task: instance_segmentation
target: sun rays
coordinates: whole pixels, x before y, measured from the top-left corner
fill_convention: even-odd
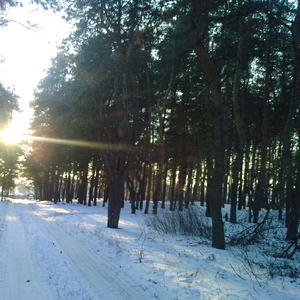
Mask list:
[[[0,131],[0,136],[3,141],[8,144],[16,144],[21,142],[25,137],[25,136],[21,127],[19,126],[9,126],[1,132]]]

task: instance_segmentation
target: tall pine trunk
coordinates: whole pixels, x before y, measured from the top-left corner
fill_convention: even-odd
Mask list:
[[[110,180],[108,190],[109,188],[108,214],[107,227],[110,228],[118,228],[118,227],[123,200],[124,194],[124,189],[125,179],[123,175],[121,174],[115,174],[117,175],[113,178],[115,179]]]
[[[242,15],[239,18],[239,39],[237,55],[236,71],[235,72],[233,88],[233,94],[232,99],[234,116],[236,128],[238,135],[238,143],[235,162],[234,164],[233,177],[231,196],[230,222],[235,223],[237,222],[237,218],[236,213],[237,209],[237,205],[238,185],[240,181],[240,176],[242,172],[242,165],[244,150],[246,143],[246,138],[245,133],[243,127],[243,120],[239,102],[240,96],[241,77],[242,73],[243,64],[244,56],[243,58],[244,46],[244,34],[245,36],[244,27],[244,21]],[[241,5],[241,1],[239,1],[239,5]]]
[[[295,187],[291,194],[289,206],[290,206],[290,211],[287,217],[287,228],[286,239],[288,240],[297,242],[299,235],[298,231],[300,215],[300,152],[300,144],[299,140],[298,141],[298,148],[296,162],[296,170]],[[296,17],[293,23],[292,32],[293,41],[294,67],[294,78],[293,82],[294,86],[294,96],[298,101],[299,105],[300,87],[300,0],[298,0],[297,5]],[[298,109],[297,114],[297,121],[298,139],[299,139],[300,133],[300,114]]]
[[[211,118],[210,123],[212,132],[212,143],[213,157],[214,161],[211,175],[209,197],[209,201],[211,210],[212,222],[212,247],[220,249],[225,249],[225,242],[224,225],[221,212],[222,204],[223,179],[225,168],[224,164],[225,158],[225,133],[224,106],[221,88],[220,78],[212,59],[209,55],[208,50],[204,44],[197,27],[201,14],[208,14],[208,6],[203,7],[207,10],[203,11],[199,1],[193,0],[192,2],[191,19],[190,41],[194,51],[202,67],[206,77],[210,84],[211,92]]]
[[[107,164],[108,168],[108,173],[109,177],[108,184],[108,211],[107,228],[118,228],[119,221],[121,209],[123,205],[124,197],[124,189],[126,174],[126,170],[125,153],[119,150],[115,155],[114,160],[115,158],[115,165],[111,165]],[[107,157],[105,154],[104,156],[107,162]]]
[[[269,105],[271,78],[271,63],[270,59],[273,31],[273,17],[271,12],[268,16],[268,29],[266,42],[265,59],[265,74],[264,79],[265,83],[262,107],[263,107],[262,116],[262,121],[261,134],[262,138],[261,143],[261,149],[260,164],[258,178],[258,182],[256,187],[253,205],[253,223],[257,223],[259,219],[259,212],[262,207],[267,201],[268,180],[266,172],[267,172],[267,162],[268,146],[269,124]],[[273,0],[271,0],[270,5],[272,8],[273,4]]]

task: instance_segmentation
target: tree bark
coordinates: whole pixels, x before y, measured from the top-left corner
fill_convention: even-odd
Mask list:
[[[212,219],[212,247],[220,249],[225,249],[225,241],[224,226],[221,209],[222,205],[222,191],[224,170],[225,148],[225,134],[224,125],[225,127],[223,100],[219,75],[211,57],[210,57],[207,49],[204,44],[204,42],[201,38],[199,33],[197,27],[201,13],[200,1],[192,0],[191,21],[190,41],[194,51],[202,67],[206,77],[210,84],[211,90],[211,121],[213,152],[214,161],[210,185],[211,189],[209,194]]]
[[[118,228],[119,221],[121,208],[122,208],[122,204],[124,199],[124,188],[126,171],[125,160],[125,153],[119,151],[116,155],[116,163],[114,172],[110,174],[110,178],[108,184],[108,194],[109,198],[108,203],[108,214],[107,227],[112,228]]]
[[[258,177],[258,182],[256,188],[254,200],[253,205],[253,223],[257,223],[259,218],[259,212],[261,208],[267,201],[268,180],[266,172],[267,162],[268,146],[269,124],[269,104],[270,92],[271,70],[271,63],[270,59],[272,38],[273,34],[273,16],[271,12],[268,16],[268,33],[266,42],[265,61],[265,76],[264,80],[265,82],[263,100],[263,109],[261,134],[262,138],[261,145],[261,150],[260,165]],[[273,0],[271,0],[270,5],[272,8],[273,4]]]
[[[246,143],[246,138],[243,126],[243,120],[240,107],[239,101],[241,81],[242,70],[243,66],[244,36],[245,35],[244,28],[244,21],[242,15],[239,18],[239,39],[237,55],[236,71],[235,72],[233,88],[233,94],[232,98],[235,123],[236,128],[238,135],[238,143],[236,157],[234,165],[233,178],[232,188],[231,193],[231,198],[230,221],[232,223],[237,223],[237,218],[236,214],[237,212],[237,194],[239,181],[242,170],[242,164],[244,148]],[[241,0],[238,4],[240,5]]]
[[[289,204],[290,206],[289,214],[287,216],[287,230],[286,239],[297,242],[297,240],[299,237],[298,229],[300,216],[300,149],[300,143],[298,140],[298,147],[296,165],[296,176],[294,186],[296,187],[292,191]],[[294,58],[294,78],[293,82],[294,86],[294,93],[295,99],[297,99],[299,105],[300,87],[300,0],[298,0],[297,5],[297,9],[295,19],[293,23],[292,32],[292,42]],[[300,113],[298,109],[297,114],[297,124],[298,136],[300,136]]]
[[[94,189],[93,202],[93,206],[97,206],[98,190],[100,189],[98,188],[99,182],[99,177],[100,173],[99,162],[97,162],[96,170],[96,174],[94,184]]]
[[[151,164],[149,164],[148,173],[148,183],[147,188],[146,203],[145,207],[144,214],[148,214],[149,212],[150,201],[151,195],[152,178],[153,174],[152,173],[152,168]]]
[[[88,206],[91,206],[93,201],[94,188],[96,188],[95,183],[96,169],[95,160],[93,160],[92,165],[92,172],[90,180],[89,193],[88,202]]]

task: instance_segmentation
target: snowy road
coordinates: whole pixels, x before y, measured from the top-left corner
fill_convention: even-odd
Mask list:
[[[30,208],[30,206],[21,203],[7,202],[6,208],[2,213],[0,221],[0,243],[1,247],[0,262],[0,300],[21,300],[65,299],[66,296],[61,296],[57,290],[58,282],[55,289],[55,284],[49,284],[49,280],[54,279],[47,274],[48,278],[44,275],[48,265],[50,271],[54,264],[62,264],[66,267],[61,270],[63,278],[68,278],[78,280],[77,285],[80,284],[81,295],[78,295],[78,299],[108,299],[121,300],[140,299],[140,295],[130,289],[127,282],[124,282],[124,276],[119,276],[119,270],[105,262],[98,253],[94,253],[81,241],[71,235],[66,231],[58,226],[54,221],[50,221]],[[44,250],[52,252],[51,256],[44,255],[43,261],[37,261],[35,250],[34,242],[38,237],[42,241],[43,237],[47,237],[47,241],[51,241],[52,247]],[[76,299],[75,295],[70,295],[69,299]],[[32,232],[32,228],[36,228],[37,232]]]
[[[0,286],[1,294],[0,298],[4,300],[27,299],[39,300],[42,299],[50,299],[47,295],[47,286],[40,282],[40,275],[38,271],[34,266],[31,257],[30,249],[26,238],[23,224],[15,209],[15,204],[10,203],[6,210],[6,214],[2,218],[5,223],[6,230],[4,232],[0,243],[1,247],[0,276]]]

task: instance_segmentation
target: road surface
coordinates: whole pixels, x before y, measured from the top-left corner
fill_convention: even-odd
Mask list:
[[[27,204],[20,202],[6,202],[5,207],[1,212],[0,221],[0,300],[65,300],[69,299],[88,300],[119,300],[142,299],[137,291],[128,287],[128,281],[117,268],[107,263],[99,253],[95,253],[84,244],[84,242],[73,236],[65,230],[59,227],[55,221],[45,218],[37,213]],[[41,248],[37,245],[41,242]]]

